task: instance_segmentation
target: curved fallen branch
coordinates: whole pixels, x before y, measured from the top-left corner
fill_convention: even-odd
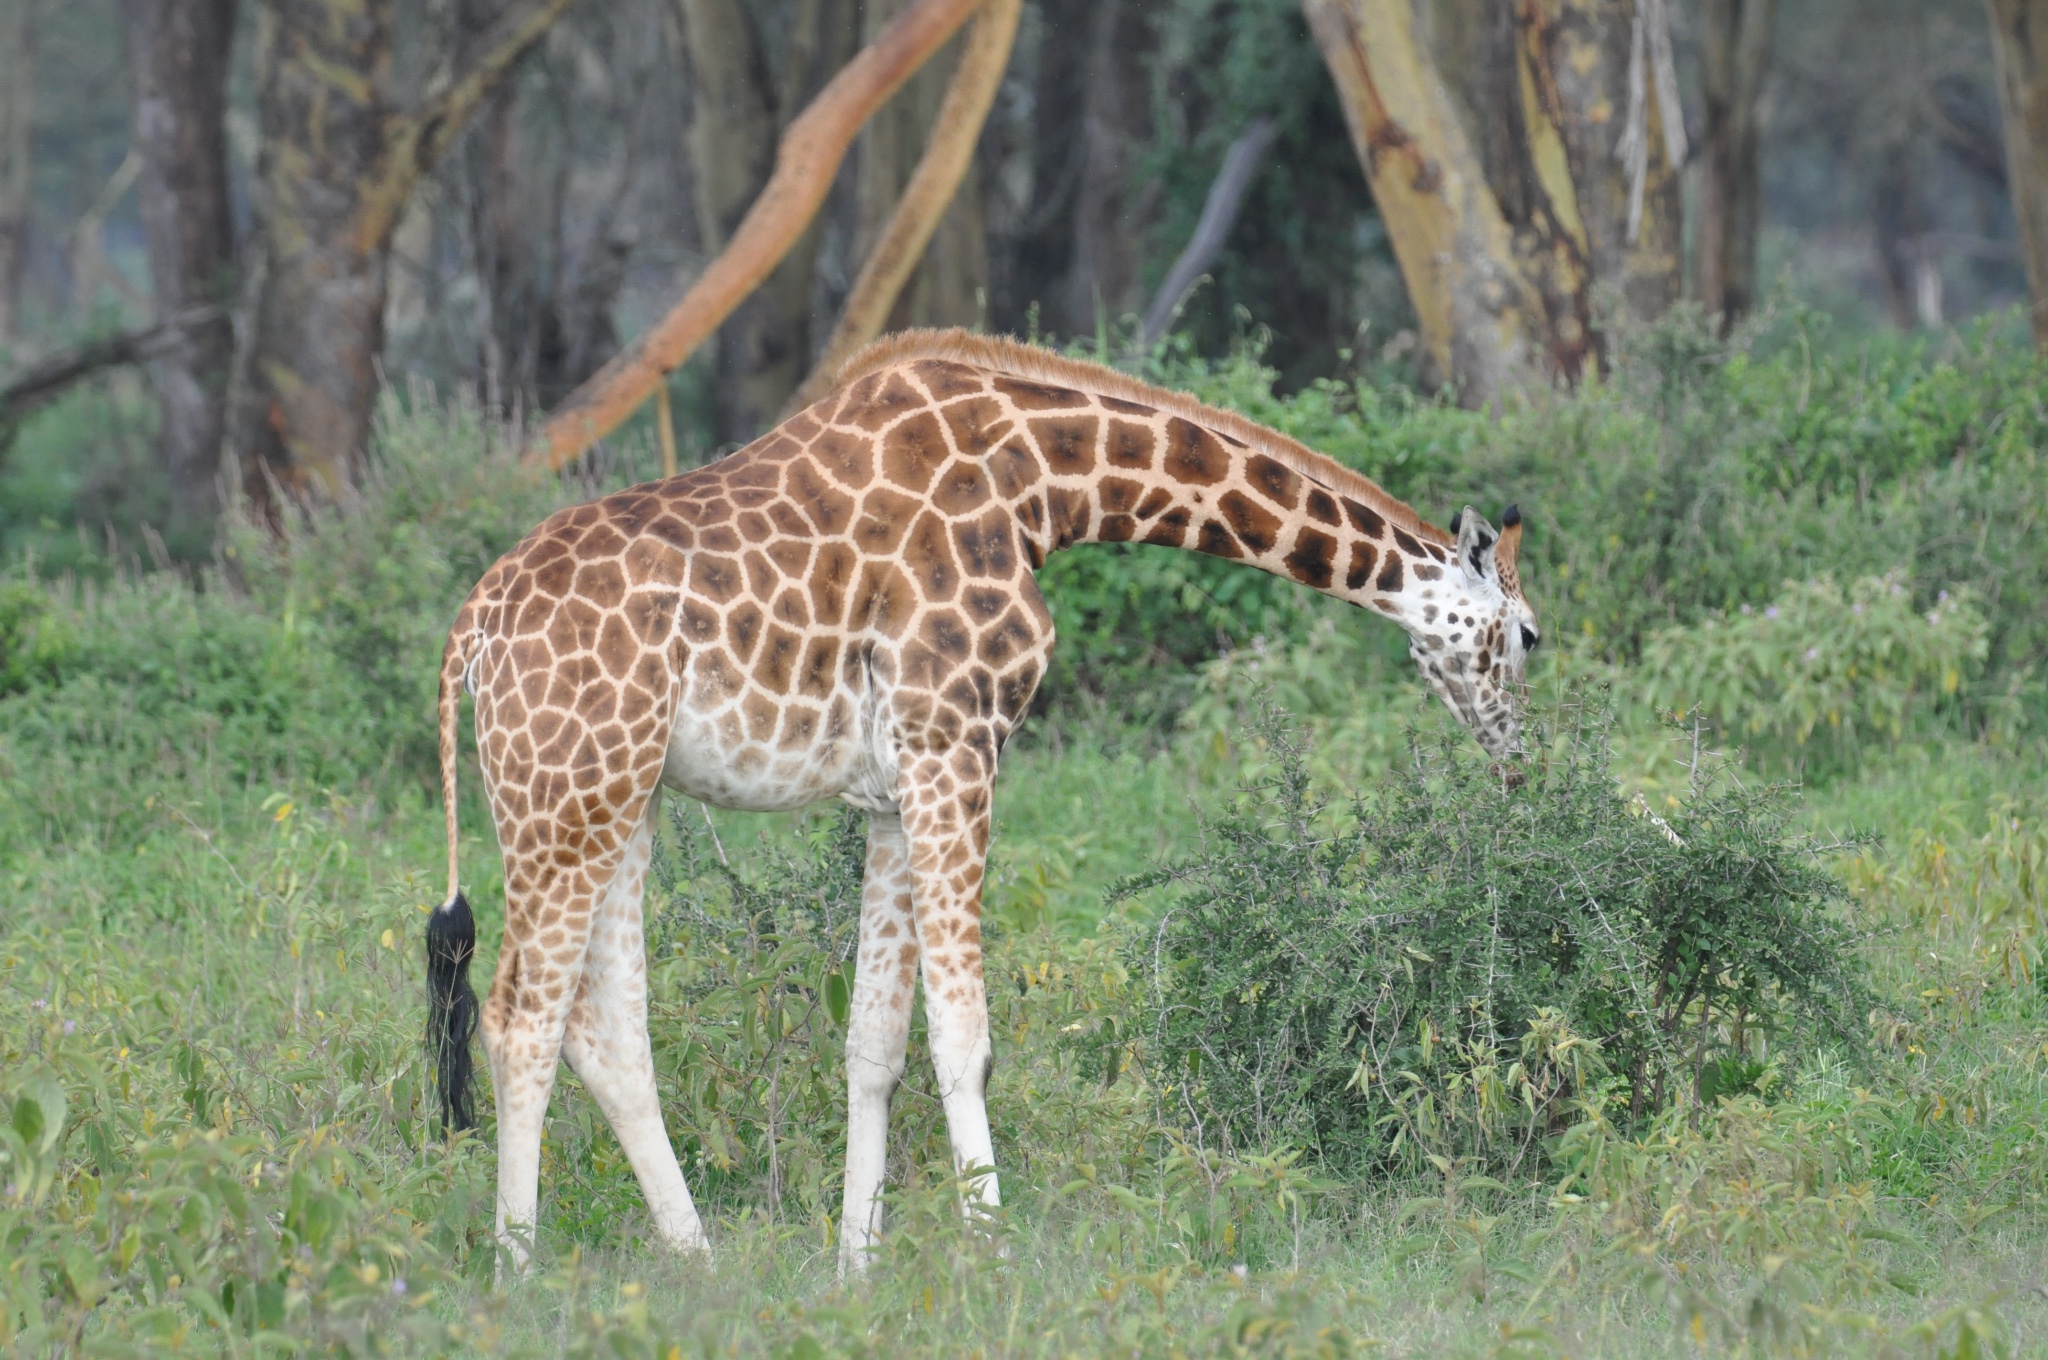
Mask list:
[[[895,18],[872,45],[861,51],[790,125],[779,143],[774,173],[724,249],[667,315],[570,394],[544,425],[526,455],[558,469],[623,422],[780,262],[821,206],[848,146],[866,119],[976,11],[978,0],[920,0]]]
[[[933,124],[929,142],[886,227],[863,266],[822,356],[787,404],[786,415],[825,395],[844,360],[879,335],[966,173],[1008,62],[1021,12],[1022,0],[984,0]]]

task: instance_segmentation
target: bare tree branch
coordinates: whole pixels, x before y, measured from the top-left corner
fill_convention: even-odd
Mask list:
[[[172,350],[187,329],[213,322],[224,316],[223,308],[209,305],[188,309],[158,323],[91,340],[46,357],[0,389],[0,446],[4,446],[7,435],[29,414],[59,397],[66,388],[106,368],[150,362]]]
[[[511,69],[566,11],[573,0],[513,0],[484,32],[478,36],[447,81],[424,96],[416,106],[397,117],[389,127],[382,179],[365,198],[358,216],[358,238],[365,242],[382,239],[395,223],[420,178],[427,173],[460,134],[486,98]]]
[[[775,172],[725,248],[660,323],[627,346],[559,406],[527,453],[557,469],[625,420],[774,268],[802,233],[824,199],[849,144],[867,118],[974,13],[976,0],[920,0],[897,16],[875,42],[858,54],[790,125],[779,143]]]
[[[1169,271],[1143,317],[1141,342],[1148,347],[1163,333],[1190,289],[1218,258],[1242,207],[1243,199],[1276,133],[1271,119],[1260,116],[1231,145],[1210,188],[1195,231]]]
[[[786,406],[786,415],[823,396],[843,362],[880,333],[971,164],[979,137],[1010,57],[1023,0],[985,0],[933,123],[930,140],[883,233],[862,268],[824,353]]]

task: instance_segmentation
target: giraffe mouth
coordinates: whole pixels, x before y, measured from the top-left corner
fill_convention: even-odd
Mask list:
[[[1493,760],[1496,772],[1512,769],[1523,755],[1519,708],[1514,695],[1502,689],[1488,695],[1478,692],[1484,687],[1475,685],[1464,677],[1431,666],[1426,673],[1438,695]],[[1504,774],[1511,788],[1519,786],[1521,776]]]

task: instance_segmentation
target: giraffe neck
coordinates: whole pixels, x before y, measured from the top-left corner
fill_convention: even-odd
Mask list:
[[[1457,599],[1443,579],[1456,570],[1449,539],[1350,470],[1294,445],[1281,457],[1194,411],[1186,415],[1108,393],[1059,388],[997,375],[992,384],[1011,407],[1015,428],[990,459],[998,479],[1020,485],[1012,500],[1033,564],[1072,544],[1132,542],[1175,547],[1237,561],[1380,613],[1414,631],[1426,631]]]

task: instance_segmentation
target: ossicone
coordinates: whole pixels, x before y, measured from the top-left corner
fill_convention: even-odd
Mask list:
[[[1503,589],[1513,596],[1521,593],[1518,568],[1519,548],[1523,530],[1523,519],[1518,504],[1510,503],[1502,512],[1502,532],[1495,549],[1496,566]]]

